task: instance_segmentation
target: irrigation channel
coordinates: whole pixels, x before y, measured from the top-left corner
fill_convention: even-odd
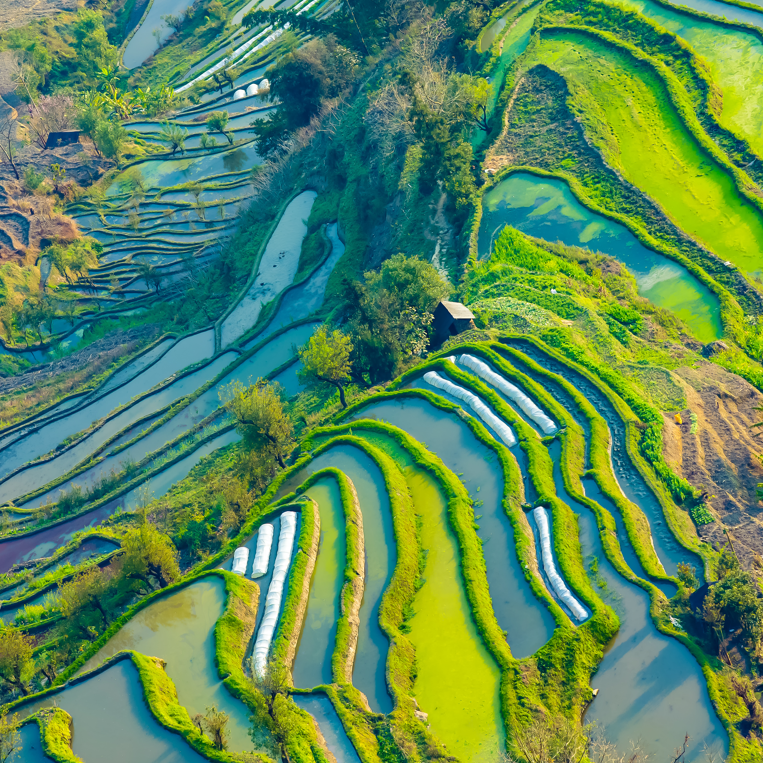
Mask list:
[[[264,522],[239,543],[239,552],[212,561],[203,573],[137,607],[111,638],[93,652],[66,685],[20,704],[24,761],[44,761],[35,713],[42,708],[62,709],[73,717],[73,753],[88,763],[146,760],[202,761],[183,732],[147,706],[149,664],[159,659],[189,719],[214,704],[229,715],[230,750],[275,754],[273,739],[249,720],[253,709],[233,689],[216,656],[227,611],[246,611],[238,670],[248,674],[297,627],[289,665],[294,702],[314,718],[326,745],[340,763],[366,761],[337,688],[350,681],[373,713],[387,716],[403,702],[393,665],[397,640],[388,612],[408,562],[400,541],[405,520],[421,548],[422,572],[406,614],[405,636],[417,657],[411,692],[431,734],[464,763],[493,763],[504,747],[506,725],[501,706],[502,668],[477,626],[463,569],[464,554],[449,506],[448,485],[461,484],[475,508],[473,532],[482,555],[490,610],[512,660],[527,661],[546,653],[562,632],[587,628],[600,596],[615,609],[621,623],[590,683],[599,693],[586,711],[623,750],[635,739],[657,758],[666,757],[688,732],[694,742],[689,760],[699,760],[702,745],[726,753],[729,741],[712,707],[701,668],[680,641],[658,631],[649,614],[650,594],[614,567],[605,555],[593,511],[568,493],[560,471],[566,420],[576,423],[585,438],[586,469],[590,466],[591,432],[577,395],[591,403],[610,429],[612,472],[619,489],[648,519],[655,555],[667,575],[649,575],[612,497],[590,475],[579,480],[587,497],[613,516],[624,561],[634,574],[670,597],[678,562],[700,562],[673,537],[654,493],[627,454],[625,424],[601,388],[527,341],[510,340],[485,361],[494,375],[510,367],[519,395],[459,356],[412,373],[395,394],[372,395],[346,422],[319,432],[272,496]],[[0,573],[33,561],[32,574],[1,591],[0,618],[7,623],[55,592],[35,584],[62,566],[105,561],[116,549],[115,541],[91,532],[109,517],[165,495],[207,457],[239,439],[220,405],[220,389],[231,382],[274,377],[293,395],[299,391],[295,351],[314,331],[329,281],[345,253],[337,223],[326,225],[327,255],[304,280],[294,283],[316,193],[307,188],[286,205],[242,294],[218,324],[184,336],[163,336],[90,393],[74,396],[0,432],[0,502],[8,503],[6,536],[0,539]],[[148,261],[160,268],[168,289],[182,277],[190,255],[200,268],[217,254],[251,195],[249,172],[260,161],[252,144],[251,120],[268,115],[262,98],[212,94],[174,119],[191,132],[184,157],[146,160],[116,177],[100,209],[83,200],[73,210],[82,229],[105,246],[91,289],[82,288],[81,301],[103,307],[58,337],[74,349],[88,323],[146,308],[152,294],[138,276],[138,263]],[[505,223],[544,239],[583,246],[613,255],[634,273],[641,295],[683,317],[698,337],[708,340],[721,335],[718,301],[687,270],[641,245],[625,228],[584,208],[561,180],[513,173],[486,195],[478,245],[483,257]],[[221,51],[247,65],[234,86],[244,90],[262,83],[267,58],[259,56],[280,30],[236,28],[219,47],[205,52],[178,83],[180,89],[218,68]],[[148,4],[122,54],[125,67],[139,67],[169,33],[160,15],[184,10],[187,0]],[[519,4],[482,34],[482,51],[500,39],[502,69],[523,51],[538,8]],[[314,505],[319,536],[300,617],[285,609],[291,583],[306,555],[303,535]],[[196,118],[218,108],[229,111],[235,144],[201,150]],[[566,539],[588,563],[585,582],[568,574],[569,562],[558,555],[559,517],[565,505],[576,517],[579,536]],[[348,627],[344,595],[358,534],[361,539],[356,617]],[[92,497],[68,516],[49,511],[76,486]],[[345,672],[338,657],[345,625],[358,638]],[[147,141],[159,142],[160,124],[136,121],[127,127]],[[693,6],[714,14],[733,7],[711,0],[694,0]],[[324,13],[330,4],[301,1],[291,5],[304,13]],[[689,13],[654,4],[662,18],[687,20]],[[537,477],[545,468],[555,488],[552,497]],[[241,590],[257,592],[257,607],[239,598]],[[749,24],[761,14],[737,8]],[[135,206],[136,175],[145,194]],[[116,476],[107,493],[95,490]]]

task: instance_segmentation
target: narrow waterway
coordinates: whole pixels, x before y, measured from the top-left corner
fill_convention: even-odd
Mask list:
[[[562,377],[575,386],[589,401],[608,424],[611,436],[611,458],[614,475],[625,495],[642,509],[649,522],[655,551],[668,574],[676,576],[678,563],[684,562],[694,565],[701,577],[703,566],[698,556],[681,546],[666,524],[662,508],[653,492],[631,461],[627,452],[625,425],[610,402],[597,386],[581,375],[554,359],[530,343],[520,339],[504,340],[507,345],[515,348],[545,369]],[[507,354],[506,359],[521,371],[545,386],[554,394],[554,385],[548,379],[533,372],[521,359]]]
[[[307,610],[293,670],[293,679],[295,687],[308,688],[333,683],[332,658],[338,621],[341,615],[340,597],[343,580],[346,549],[344,513],[339,488],[334,478],[328,477],[312,485],[304,494],[316,502],[319,510],[321,531],[318,556],[311,584]]]
[[[615,742],[622,753],[629,751],[631,742],[638,742],[648,754],[659,760],[665,759],[683,743],[684,735],[689,734],[691,745],[687,763],[705,760],[705,747],[717,754],[727,754],[728,737],[713,709],[702,670],[688,649],[675,640],[658,632],[649,615],[650,602],[649,593],[620,577],[604,555],[595,517],[589,509],[573,500],[565,490],[560,469],[560,445],[557,441],[550,449],[557,495],[578,515],[581,545],[593,583],[603,598],[615,609],[621,622],[620,630],[607,647],[602,661],[590,684],[600,692],[586,713],[586,720],[594,720],[609,740]]]
[[[334,467],[345,473],[353,483],[356,489],[363,519],[366,555],[366,575],[364,595],[359,615],[360,619],[358,643],[353,675],[353,684],[366,695],[372,709],[376,712],[390,713],[393,707],[386,683],[386,664],[389,641],[379,625],[378,612],[382,597],[394,570],[396,559],[396,550],[391,512],[384,479],[377,465],[358,448],[348,445],[338,445],[314,459],[281,487],[277,496],[283,496],[297,488],[311,474],[325,467]]]

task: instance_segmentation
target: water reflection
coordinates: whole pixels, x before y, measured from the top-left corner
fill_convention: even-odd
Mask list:
[[[510,225],[527,234],[553,242],[560,241],[566,245],[582,247],[612,256],[625,265],[635,277],[639,294],[659,306],[670,310],[682,318],[700,340],[711,341],[722,336],[719,300],[709,289],[678,263],[643,246],[627,228],[589,210],[579,203],[565,182],[552,178],[542,178],[523,171],[511,175],[485,194],[478,243],[480,257],[486,257],[504,226]]]

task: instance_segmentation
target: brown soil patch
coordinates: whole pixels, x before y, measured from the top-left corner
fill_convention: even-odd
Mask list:
[[[19,418],[29,416],[48,404],[73,392],[109,367],[115,360],[136,351],[159,333],[159,325],[150,325],[119,332],[99,340],[70,356],[5,379],[0,379],[0,394],[3,398],[0,407],[0,426],[6,426]],[[22,394],[14,394],[24,390],[29,390]]]
[[[689,407],[681,413],[681,425],[676,424],[672,415],[666,416],[663,431],[665,460],[693,485],[707,493],[706,502],[717,519],[731,532],[737,552],[750,564],[757,555],[763,555],[763,505],[758,501],[756,489],[759,482],[763,482],[763,467],[757,457],[763,450],[763,432],[757,436],[751,427],[762,418],[755,408],[763,404],[763,395],[743,379],[712,363],[700,361],[696,368],[682,367],[677,369],[674,377],[683,381]],[[722,527],[718,523],[701,527],[699,531],[703,539],[717,545],[725,543]],[[696,418],[696,423],[692,424],[692,413]]]
[[[77,0],[0,0],[0,32],[23,26],[32,21],[42,19],[66,11],[76,10],[78,5]]]

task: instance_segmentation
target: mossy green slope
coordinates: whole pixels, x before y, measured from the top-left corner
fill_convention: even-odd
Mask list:
[[[665,83],[648,66],[638,66],[629,52],[605,41],[573,29],[545,30],[529,49],[521,65],[528,68],[537,63],[544,63],[565,78],[571,90],[571,104],[590,138],[612,166],[622,172],[624,177],[658,202],[679,227],[705,244],[720,257],[733,263],[749,275],[763,274],[763,221],[759,212],[741,193],[732,179],[691,134],[668,96]]]

